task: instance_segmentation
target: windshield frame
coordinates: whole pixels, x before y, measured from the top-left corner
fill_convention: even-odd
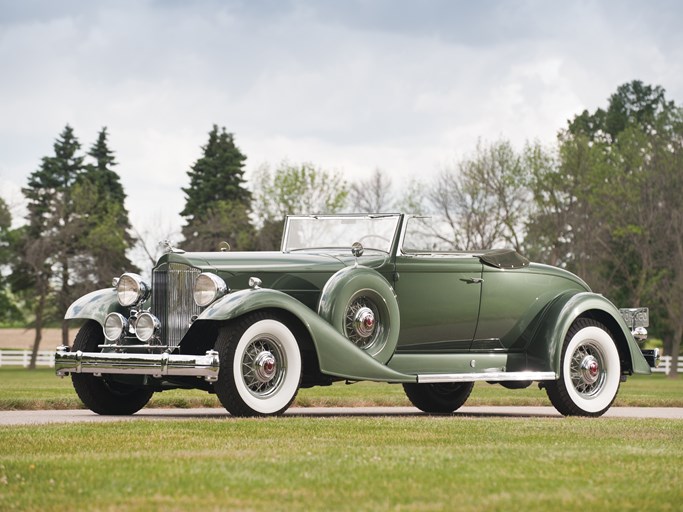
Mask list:
[[[392,233],[387,233],[387,244],[386,249],[371,246],[365,247],[366,244],[363,244],[366,249],[391,255],[395,253],[397,241],[401,231],[403,214],[395,213],[390,213],[386,214],[338,214],[304,215],[288,215],[285,219],[285,223],[281,245],[281,252],[288,253],[302,251],[335,251],[339,250],[346,251],[350,250],[351,244],[371,234],[362,234],[347,245],[331,245],[328,243],[319,246],[301,247],[291,247],[290,235],[290,231],[294,221],[310,219],[312,221],[341,221],[360,220],[371,221],[375,219],[387,219],[391,218],[395,219]]]

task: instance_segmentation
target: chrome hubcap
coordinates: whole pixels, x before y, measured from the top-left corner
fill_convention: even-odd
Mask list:
[[[261,382],[266,383],[270,381],[276,373],[277,367],[277,363],[273,355],[267,351],[259,353],[254,362],[253,367],[255,377]]]
[[[375,325],[375,319],[373,311],[367,307],[361,307],[356,313],[354,321],[354,327],[359,336],[366,338],[372,335]]]
[[[591,343],[586,343],[577,347],[572,356],[570,363],[570,374],[573,386],[577,392],[585,398],[591,398],[598,394],[605,385],[606,375],[604,371],[604,357],[599,347]]]
[[[600,372],[600,368],[599,364],[597,360],[594,356],[590,355],[583,359],[580,365],[581,374],[583,381],[589,384],[593,384],[598,380]]]
[[[241,365],[243,382],[250,392],[258,398],[266,398],[278,391],[284,379],[286,371],[286,361],[283,349],[280,344],[275,338],[267,337],[257,337],[250,342],[244,352]]]
[[[346,336],[349,340],[363,350],[367,350],[374,346],[379,338],[381,331],[381,325],[377,307],[373,301],[367,296],[359,296],[352,300],[347,309],[344,322],[344,328]]]

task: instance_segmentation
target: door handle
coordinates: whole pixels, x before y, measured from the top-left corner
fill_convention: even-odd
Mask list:
[[[460,280],[468,284],[479,284],[483,282],[484,281],[483,278],[475,277],[471,278],[464,278]]]

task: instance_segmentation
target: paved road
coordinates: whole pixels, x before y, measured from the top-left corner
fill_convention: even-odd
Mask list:
[[[101,422],[143,420],[186,419],[227,419],[231,417],[224,409],[216,408],[182,409],[153,409],[147,408],[132,416],[100,416],[86,410],[0,411],[0,426],[13,425],[37,425],[53,423]],[[350,408],[334,407],[314,408],[291,408],[286,412],[285,417],[341,417],[364,416],[416,416],[424,414],[414,407],[358,407]],[[562,418],[552,407],[494,406],[465,406],[455,413],[453,417],[517,417],[526,418],[543,417]],[[683,408],[657,408],[613,407],[603,416],[609,418],[658,418],[683,420]]]

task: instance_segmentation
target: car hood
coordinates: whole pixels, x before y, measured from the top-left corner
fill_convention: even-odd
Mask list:
[[[222,275],[237,275],[247,273],[304,273],[308,272],[323,273],[333,273],[347,266],[355,264],[355,260],[352,256],[323,252],[295,252],[289,253],[273,252],[187,252],[185,253],[168,253],[160,258],[157,265],[168,262],[186,264],[207,271],[215,272]],[[388,256],[376,254],[360,257],[357,263],[375,268],[387,262]]]

